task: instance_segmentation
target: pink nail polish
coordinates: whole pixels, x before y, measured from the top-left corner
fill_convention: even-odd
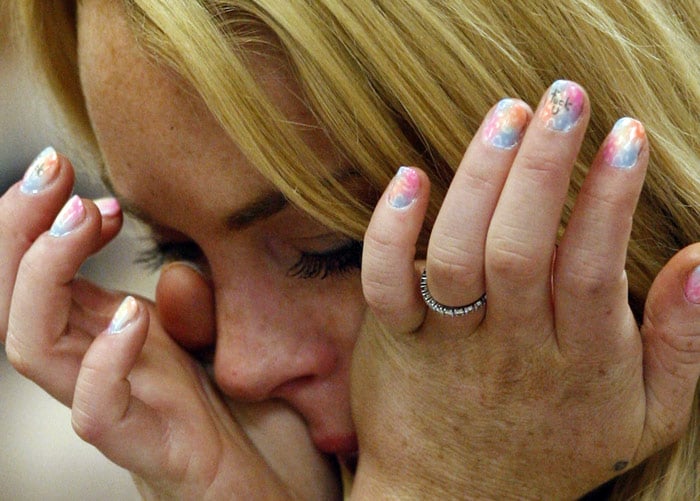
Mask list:
[[[131,323],[136,317],[139,309],[138,306],[138,302],[131,296],[127,296],[121,303],[114,315],[108,328],[108,334],[116,334],[122,331],[131,324]]]
[[[94,202],[103,217],[111,217],[116,216],[120,213],[121,209],[120,205],[116,199],[111,197],[95,199]]]
[[[47,147],[40,153],[28,168],[23,178],[19,189],[24,193],[32,194],[40,192],[55,180],[58,174],[58,157],[56,151],[51,147]]]
[[[85,219],[86,213],[82,200],[78,195],[74,195],[65,205],[56,218],[49,232],[51,236],[59,237],[67,234],[72,231]]]
[[[501,149],[510,149],[517,145],[520,141],[527,125],[530,120],[530,110],[521,102],[514,99],[503,99],[495,107],[487,118],[483,130],[483,137],[486,142],[491,145]]]
[[[609,165],[623,169],[630,169],[636,165],[639,154],[644,144],[645,138],[645,130],[643,125],[639,121],[625,117],[618,120],[615,124],[607,139],[603,148],[603,157],[606,163]]]
[[[585,94],[582,88],[577,84],[573,82],[564,80],[558,80],[551,85],[549,89],[545,100],[539,111],[539,116],[547,128],[561,132],[567,132],[572,129],[578,122],[583,112],[585,98]]]
[[[684,290],[685,296],[689,302],[696,304],[700,304],[700,266],[697,266],[689,275],[686,281]]]
[[[420,178],[417,172],[413,168],[401,166],[393,179],[387,191],[387,201],[390,206],[395,209],[404,209],[408,207],[414,202],[418,195],[420,188]]]

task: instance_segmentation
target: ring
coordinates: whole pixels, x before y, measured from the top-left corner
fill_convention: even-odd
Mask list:
[[[427,274],[425,269],[424,269],[421,276],[420,285],[420,291],[423,299],[427,306],[433,311],[442,315],[452,317],[463,316],[476,311],[484,307],[486,303],[487,295],[485,293],[475,301],[467,305],[456,307],[452,307],[439,303],[431,294],[428,288],[427,281]]]

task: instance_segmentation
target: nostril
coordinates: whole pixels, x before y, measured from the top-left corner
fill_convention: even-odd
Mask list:
[[[271,381],[260,378],[235,370],[227,370],[223,371],[217,369],[216,363],[214,369],[216,383],[226,395],[236,400],[251,402],[257,402],[269,398],[270,392],[274,387]]]
[[[300,376],[287,381],[273,389],[270,396],[277,397],[284,397],[294,393],[307,386],[313,383],[317,378],[312,375],[308,375],[304,376]]]

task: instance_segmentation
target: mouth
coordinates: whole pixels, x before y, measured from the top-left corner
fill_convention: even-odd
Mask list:
[[[358,463],[359,455],[359,450],[349,454],[339,455],[337,457],[339,463],[348,471],[353,475],[356,473]]]
[[[346,434],[344,435],[340,435],[321,437],[313,437],[314,445],[322,452],[326,454],[330,454],[341,457],[357,455],[358,447],[357,436],[354,434]]]

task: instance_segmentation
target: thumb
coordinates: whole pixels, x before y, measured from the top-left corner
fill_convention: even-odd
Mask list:
[[[697,382],[700,375],[700,244],[694,244],[680,251],[664,267],[654,281],[648,295],[641,332],[644,346],[644,372],[647,403],[647,415],[640,453],[648,455],[677,440],[682,436],[690,418]]]
[[[190,265],[180,262],[176,262],[166,265],[162,271],[156,289],[156,304],[162,326],[172,339],[185,349],[189,351],[198,351],[212,346],[215,341],[214,295],[210,285],[201,272]]]

